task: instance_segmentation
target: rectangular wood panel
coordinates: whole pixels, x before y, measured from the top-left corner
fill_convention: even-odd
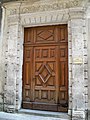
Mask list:
[[[62,44],[59,48],[59,54],[60,52],[59,57],[59,72],[60,70],[59,77],[59,103],[61,108],[58,109],[60,110],[63,106],[64,108],[64,112],[65,110],[65,109],[68,105],[68,48],[67,44]]]
[[[34,42],[37,43],[47,43],[51,42],[51,43],[56,41],[55,36],[56,38],[56,27],[54,26],[50,27],[38,27],[34,29],[34,36],[35,34],[34,38]]]
[[[24,47],[24,59],[23,72],[23,101],[30,101],[31,97],[30,99],[31,92],[30,94],[31,89],[31,85],[32,73],[32,56],[31,58],[32,54],[32,48],[30,47]]]

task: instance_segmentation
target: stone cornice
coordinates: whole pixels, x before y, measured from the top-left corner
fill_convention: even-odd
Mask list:
[[[32,1],[34,0],[29,0],[29,3],[28,0],[24,0],[24,2],[19,2],[21,1],[17,2],[12,2],[8,4],[9,3],[3,4],[6,8],[7,9],[8,9],[10,15],[14,15],[20,13],[20,14],[31,13],[39,12],[48,11],[58,10],[71,8],[80,7],[83,5],[83,1],[85,2],[86,0],[51,0],[53,1],[49,0],[36,0]]]
[[[81,8],[74,9],[70,8],[71,9],[62,10],[54,11],[50,11],[49,13],[49,11],[37,13],[29,13],[22,15],[24,14],[18,15],[20,14],[14,15],[9,15],[7,19],[9,25],[15,24],[19,24],[18,23],[24,26],[30,25],[33,21],[33,24],[38,24],[36,23],[41,24],[48,23],[52,22],[53,24],[56,20],[57,23],[66,23],[70,20],[75,19],[83,19],[85,14],[85,10]]]

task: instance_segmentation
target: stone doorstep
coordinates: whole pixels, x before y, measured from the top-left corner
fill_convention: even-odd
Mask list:
[[[32,110],[22,109],[18,111],[18,114],[25,114],[38,116],[49,117],[61,118],[63,120],[63,119],[70,120],[70,117],[67,113],[57,112],[44,111],[36,110]]]

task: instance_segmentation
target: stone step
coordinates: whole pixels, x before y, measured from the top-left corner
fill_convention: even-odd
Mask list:
[[[60,118],[62,119],[55,117],[47,117],[34,115],[27,114],[21,113],[22,114],[18,113],[10,113],[0,112],[0,120],[68,120],[70,119],[66,119],[62,118],[64,119]]]
[[[17,112],[20,114],[26,114],[38,116],[50,117],[61,118],[63,120],[70,120],[70,116],[66,113],[58,112],[54,112],[46,111],[34,110],[22,109]]]

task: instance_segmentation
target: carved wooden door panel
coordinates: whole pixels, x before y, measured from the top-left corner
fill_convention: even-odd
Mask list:
[[[29,28],[25,29],[24,51],[24,56],[23,75],[23,102],[22,104],[23,108],[38,109],[42,110],[59,111],[67,111],[68,103],[68,53],[67,34],[67,27],[66,25],[63,25],[59,26],[49,26],[41,27]]]
[[[56,53],[57,53],[58,47],[56,46],[43,46],[41,47],[35,47],[34,50],[34,68],[33,66],[34,71],[33,88],[33,101],[36,102],[33,106],[34,109],[49,110],[57,111],[57,104],[56,104],[58,101],[58,97],[57,93],[58,87],[57,89],[58,83],[57,84],[58,80],[58,77],[57,72],[56,72],[58,68],[56,67],[58,67],[57,60],[58,57]]]

